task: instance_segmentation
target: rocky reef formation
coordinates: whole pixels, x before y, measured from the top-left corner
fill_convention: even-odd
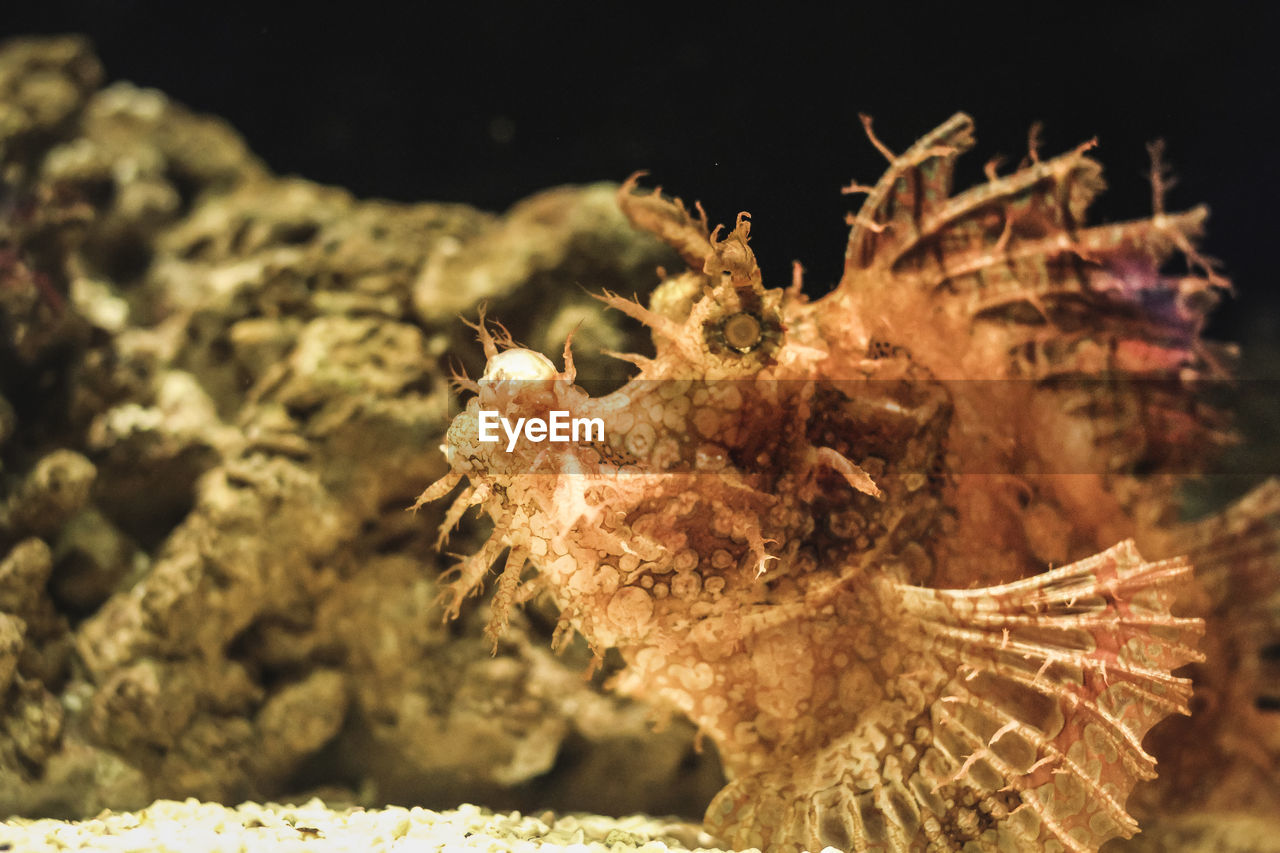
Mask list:
[[[450,411],[448,352],[479,354],[459,318],[485,299],[530,346],[555,350],[575,326],[583,355],[633,345],[618,318],[602,318],[583,286],[643,293],[668,251],[625,224],[606,185],[546,191],[499,217],[457,204],[403,204],[359,200],[339,189],[271,174],[227,125],[124,82],[102,87],[103,70],[84,40],[61,38],[12,41],[0,56],[0,814],[70,817],[143,806],[162,796],[232,802],[321,791],[348,802],[450,806],[472,797],[492,806],[698,813],[720,782],[715,758],[695,752],[687,723],[653,734],[645,711],[582,679],[586,651],[548,652],[553,616],[519,619],[491,657],[482,603],[461,624],[441,625],[433,519],[405,512],[417,491],[445,469],[437,449]],[[618,380],[618,367],[599,357],[582,371],[604,383]]]

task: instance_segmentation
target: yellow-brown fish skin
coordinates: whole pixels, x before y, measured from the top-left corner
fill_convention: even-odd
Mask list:
[[[446,514],[442,537],[469,506],[478,505],[496,522],[492,539],[457,567],[445,600],[450,617],[506,550],[489,632],[496,640],[514,603],[546,591],[562,610],[557,640],[576,629],[597,651],[616,646],[627,663],[619,689],[686,714],[716,743],[731,780],[708,809],[707,825],[726,845],[774,850],[951,850],[975,841],[978,849],[1088,850],[1138,829],[1124,807],[1134,784],[1155,774],[1142,738],[1161,718],[1186,712],[1191,683],[1170,673],[1193,659],[1202,622],[1170,613],[1191,572],[1186,559],[1144,560],[1132,539],[1152,538],[1174,503],[1166,485],[1136,475],[1149,470],[1186,471],[1223,436],[1211,412],[1188,405],[1194,380],[1221,374],[1217,355],[1198,339],[1203,317],[1224,282],[1202,265],[1191,244],[1204,211],[1156,216],[1097,229],[1083,226],[1085,207],[1103,184],[1086,147],[1026,167],[955,196],[950,189],[952,162],[973,143],[969,118],[958,114],[900,156],[878,143],[891,164],[851,222],[844,277],[830,294],[810,302],[798,287],[766,289],[751,249],[746,214],[724,238],[679,203],[623,185],[618,202],[634,224],[670,242],[690,268],[660,285],[647,307],[606,293],[602,300],[649,326],[655,349],[624,388],[594,399],[579,388],[568,342],[562,368],[477,325],[490,364],[445,441],[453,471],[422,493],[418,506],[468,483]],[[481,412],[544,419],[557,411],[603,423],[603,438],[560,444],[479,441]],[[1179,250],[1194,266],[1179,278],[1160,274],[1164,262]]]

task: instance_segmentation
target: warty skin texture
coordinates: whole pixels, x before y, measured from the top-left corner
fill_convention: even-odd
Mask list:
[[[685,713],[717,745],[731,781],[707,810],[707,827],[729,846],[785,850],[951,850],[972,842],[980,849],[1090,850],[1138,828],[1124,807],[1134,785],[1155,773],[1141,739],[1161,718],[1186,712],[1191,683],[1170,673],[1193,659],[1203,622],[1169,612],[1191,575],[1186,559],[1143,560],[1132,538],[1152,537],[1173,504],[1167,485],[1134,476],[1138,470],[1181,470],[1221,436],[1210,412],[1186,405],[1187,383],[1220,373],[1218,358],[1197,336],[1220,280],[1201,263],[1190,242],[1205,213],[1156,214],[1152,219],[1092,229],[1082,226],[1086,205],[1103,184],[1086,146],[1044,162],[1034,149],[1024,168],[953,197],[951,164],[972,142],[969,117],[958,114],[899,156],[878,143],[891,167],[868,195],[852,224],[844,276],[832,293],[810,302],[798,287],[766,289],[748,243],[751,222],[744,213],[724,238],[679,203],[623,185],[618,202],[632,222],[678,249],[690,268],[660,285],[648,307],[609,293],[602,300],[651,328],[655,356],[621,355],[639,368],[635,379],[611,394],[593,399],[579,388],[568,341],[562,370],[480,321],[476,327],[490,362],[443,447],[453,470],[419,496],[419,506],[467,484],[446,512],[442,540],[470,506],[480,506],[496,524],[492,538],[454,569],[444,604],[451,618],[506,551],[493,597],[490,636],[497,641],[512,606],[544,591],[560,606],[557,642],[578,630],[597,651],[616,646],[627,663],[616,688]],[[476,441],[480,409],[545,419],[553,409],[605,421],[604,442],[502,446]],[[1180,278],[1159,274],[1177,249],[1194,269]],[[1154,294],[1168,310],[1146,312]],[[1118,377],[1162,382],[1095,383]]]

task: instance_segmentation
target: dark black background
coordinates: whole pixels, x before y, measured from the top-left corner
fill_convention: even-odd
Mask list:
[[[1096,221],[1140,216],[1150,209],[1145,142],[1162,136],[1179,182],[1169,201],[1172,210],[1206,202],[1213,210],[1205,250],[1221,260],[1242,295],[1218,313],[1213,332],[1265,345],[1279,336],[1274,254],[1280,137],[1274,131],[1280,15],[1272,4],[1198,3],[1015,5],[852,3],[833,11],[775,2],[767,15],[738,4],[667,6],[630,4],[470,3],[466,10],[431,2],[398,5],[298,3],[253,6],[180,2],[9,2],[0,13],[0,34],[77,31],[92,36],[110,77],[156,87],[195,109],[226,117],[273,169],[349,188],[359,195],[406,200],[462,201],[497,211],[536,190],[562,183],[622,178],[641,167],[672,193],[704,202],[714,221],[731,221],[740,208],[754,214],[753,242],[769,284],[785,283],[793,258],[810,269],[810,289],[820,292],[838,276],[845,236],[843,213],[856,203],[836,191],[850,179],[873,182],[885,164],[864,138],[856,114],[871,113],[881,138],[898,151],[958,109],[977,119],[978,149],[963,160],[962,183],[978,180],[989,156],[1023,157],[1028,125],[1044,120],[1044,154],[1058,153],[1096,134],[1111,189],[1095,207]]]

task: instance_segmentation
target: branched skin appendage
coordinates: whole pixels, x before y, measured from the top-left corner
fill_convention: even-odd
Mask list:
[[[452,472],[422,493],[419,506],[466,484],[446,513],[441,539],[470,506],[479,506],[495,520],[493,538],[454,569],[443,600],[450,619],[504,553],[487,633],[496,643],[513,605],[545,591],[562,609],[557,643],[575,629],[597,650],[618,647],[627,663],[617,688],[685,713],[717,744],[731,780],[709,808],[706,824],[726,845],[774,850],[952,850],[974,841],[979,849],[1089,850],[1137,829],[1124,804],[1134,784],[1155,774],[1141,739],[1156,721],[1185,710],[1190,684],[1170,672],[1191,660],[1201,623],[1169,613],[1176,592],[1191,571],[1184,561],[1145,562],[1132,542],[1134,505],[1150,498],[1124,476],[1138,465],[1181,458],[1188,430],[1210,436],[1212,427],[1177,422],[1163,434],[1148,416],[1141,447],[1071,402],[1100,391],[1052,381],[1063,376],[1176,376],[1186,380],[1213,368],[1197,334],[1215,277],[1162,278],[1159,267],[1176,248],[1198,263],[1190,242],[1202,211],[1097,229],[1082,228],[1084,208],[1102,183],[1084,148],[1028,167],[953,197],[951,163],[972,142],[969,118],[958,115],[898,157],[872,137],[891,162],[887,173],[853,217],[844,277],[832,293],[811,303],[798,288],[766,289],[751,249],[747,214],[724,236],[679,203],[623,185],[618,202],[634,224],[663,238],[681,253],[690,269],[662,283],[647,306],[606,293],[601,301],[650,327],[655,356],[618,355],[638,365],[637,377],[611,395],[593,399],[577,387],[569,343],[562,368],[477,324],[489,365],[445,441]],[[483,411],[518,417],[599,418],[604,435],[568,444],[480,442]],[[1109,411],[1165,414],[1170,399],[1135,388]],[[1133,307],[1158,288],[1175,295],[1168,316],[1144,316]],[[979,393],[955,380],[1000,380]]]

